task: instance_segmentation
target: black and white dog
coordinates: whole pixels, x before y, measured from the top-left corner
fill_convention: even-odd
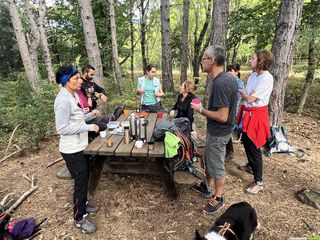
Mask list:
[[[249,203],[245,202],[242,202],[231,205],[221,216],[220,215],[208,233],[203,237],[201,237],[197,230],[195,240],[248,240],[252,239],[254,230],[260,230],[260,225],[257,219],[257,215],[255,210]]]

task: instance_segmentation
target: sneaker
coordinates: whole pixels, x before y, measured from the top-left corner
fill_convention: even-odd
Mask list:
[[[191,189],[201,194],[206,198],[210,198],[212,195],[211,189],[209,189],[207,188],[205,183],[203,182],[199,183],[194,183],[191,187]]]
[[[62,179],[68,179],[66,180],[72,179],[71,175],[66,165],[64,165],[64,167],[56,173],[57,178]]]
[[[78,221],[75,221],[75,227],[79,228],[83,233],[90,234],[94,233],[97,229],[96,226],[91,220],[88,215],[87,213],[86,215],[84,215],[82,219]]]
[[[263,182],[258,182],[260,181],[255,182],[255,181],[251,183],[246,190],[247,195],[248,194],[252,194],[254,195],[260,193],[258,192],[263,192]]]
[[[86,212],[90,214],[91,213],[96,213],[98,212],[100,208],[99,205],[98,205],[94,203],[87,202],[86,207]]]
[[[242,165],[238,166],[238,169],[245,172],[249,173],[253,175],[253,173],[252,169],[248,163],[246,165]]]
[[[220,200],[217,200],[215,195],[207,204],[203,210],[204,214],[210,215],[215,213],[216,211],[224,206],[224,197],[222,196],[221,195]]]

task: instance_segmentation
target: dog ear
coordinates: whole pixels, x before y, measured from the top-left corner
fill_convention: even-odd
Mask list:
[[[195,239],[193,240],[205,240],[205,239],[203,236],[202,238],[198,231],[197,229],[195,232]]]

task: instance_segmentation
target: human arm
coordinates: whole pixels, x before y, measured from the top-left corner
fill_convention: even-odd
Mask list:
[[[92,124],[86,124],[84,120],[79,123],[71,123],[70,125],[71,108],[69,102],[64,99],[61,99],[56,101],[54,108],[55,112],[55,117],[56,129],[59,135],[71,135],[87,131],[95,131],[96,127]]]
[[[258,99],[253,95],[255,92],[255,90],[253,90],[249,93],[251,94],[247,94],[245,90],[243,89],[239,90],[239,91],[244,99],[246,99],[244,100],[248,102],[249,103],[254,102]]]
[[[203,115],[212,120],[223,123],[227,121],[229,113],[229,108],[227,107],[221,107],[216,111],[212,111],[203,108],[202,103],[197,104],[191,103],[191,108],[198,112],[199,112]]]

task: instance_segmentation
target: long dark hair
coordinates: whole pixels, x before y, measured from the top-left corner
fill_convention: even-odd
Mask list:
[[[239,79],[241,75],[240,72],[240,65],[238,63],[235,63],[227,65],[227,72],[229,72],[233,70],[236,72],[238,72],[237,76],[238,76]]]

